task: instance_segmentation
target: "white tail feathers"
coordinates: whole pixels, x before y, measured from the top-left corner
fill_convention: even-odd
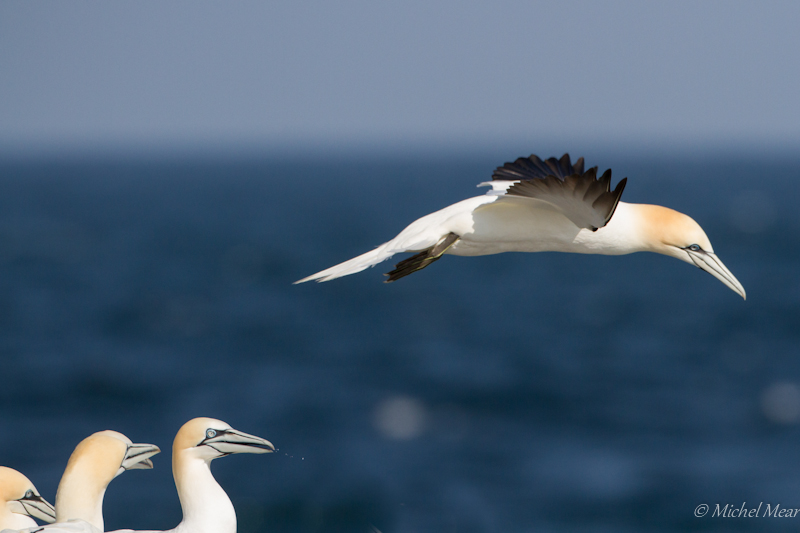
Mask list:
[[[387,251],[387,242],[373,250],[346,261],[297,281],[293,283],[296,284],[312,281],[324,282],[348,275],[358,273],[387,259],[396,253],[396,251]]]

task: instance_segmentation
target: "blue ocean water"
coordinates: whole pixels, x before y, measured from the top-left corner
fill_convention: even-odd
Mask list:
[[[292,285],[293,281],[373,248],[422,215],[483,191],[474,189],[502,160],[456,154],[448,157],[282,158],[134,158],[0,161],[0,464],[22,470],[51,501],[70,452],[83,437],[103,429],[119,430],[135,441],[161,445],[154,470],[128,472],[110,484],[104,507],[107,528],[168,529],[180,521],[180,508],[171,477],[169,456],[173,434],[190,417],[211,416],[271,440],[280,450],[268,456],[237,455],[215,461],[212,470],[237,507],[240,531],[527,532],[795,531],[800,518],[712,518],[715,504],[800,508],[800,283],[799,167],[797,158],[659,156],[586,161],[615,169],[613,181],[629,176],[623,201],[665,204],[693,216],[706,230],[718,255],[748,290],[746,302],[708,274],[673,259],[652,254],[609,257],[556,254],[506,254],[476,258],[447,257],[423,271],[389,285],[381,282],[396,260],[331,283]],[[704,502],[712,507],[708,516],[696,518],[694,509]]]

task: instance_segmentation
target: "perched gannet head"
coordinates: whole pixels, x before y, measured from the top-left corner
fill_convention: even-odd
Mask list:
[[[55,509],[51,504],[44,500],[35,487],[26,476],[13,469],[0,466],[0,504],[5,508],[0,510],[0,517],[6,513],[25,516],[30,516],[51,524],[55,519]],[[0,524],[0,529],[16,527],[13,522],[2,520]],[[22,520],[16,523],[23,524]]]
[[[731,289],[746,299],[746,294],[742,285],[713,252],[712,245],[702,228],[689,216],[665,207],[650,205],[638,205],[644,221],[645,238],[649,249],[655,252],[671,256],[696,266],[709,273],[721,281]]]
[[[209,418],[196,418],[184,424],[178,432],[174,440],[172,460],[174,479],[183,512],[183,520],[176,530],[185,531],[200,531],[220,533],[236,533],[236,517],[233,505],[225,492],[214,479],[210,469],[210,464],[214,459],[237,453],[252,453],[261,454],[275,451],[274,446],[267,440],[235,430],[225,422]]]
[[[150,444],[134,444],[126,436],[114,431],[106,430],[94,434],[81,441],[71,455],[59,485],[56,497],[56,515],[58,522],[74,519],[83,519],[103,531],[102,506],[104,494],[109,483],[122,472],[133,469],[149,469],[154,467],[150,457],[161,451],[157,446]]]
[[[274,446],[268,441],[262,438],[244,433],[234,429],[224,421],[208,418],[196,418],[183,425],[176,435],[173,445],[173,469],[175,470],[176,459],[183,457],[194,457],[202,459],[208,463],[216,458],[237,453],[267,453],[275,451]]]

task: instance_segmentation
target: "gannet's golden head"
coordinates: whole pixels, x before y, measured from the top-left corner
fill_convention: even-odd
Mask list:
[[[109,483],[122,472],[132,469],[149,469],[153,467],[150,457],[161,451],[157,446],[150,444],[134,444],[124,435],[115,431],[106,430],[94,434],[81,441],[71,455],[59,485],[56,497],[56,515],[59,522],[74,519],[83,519],[103,531],[102,514],[102,502],[105,491]]]
[[[4,505],[9,512],[20,515],[27,515],[49,523],[55,521],[55,509],[51,504],[44,500],[30,480],[19,472],[13,469],[0,466],[0,505]]]
[[[638,205],[643,221],[644,236],[648,248],[652,251],[673,257],[694,265],[709,273],[718,279],[735,292],[746,299],[746,294],[742,285],[715,255],[710,241],[701,227],[691,217],[666,207],[651,205]]]
[[[180,495],[182,491],[182,467],[197,459],[204,461],[208,465],[214,459],[237,453],[254,453],[258,454],[274,452],[275,448],[270,442],[262,438],[244,433],[234,429],[228,424],[220,420],[202,417],[193,419],[184,424],[177,433],[173,443],[172,463],[174,480]]]
[[[183,425],[176,435],[173,445],[173,467],[175,471],[175,460],[184,455],[201,458],[207,462],[219,457],[237,453],[267,453],[275,451],[274,446],[268,441],[262,438],[244,433],[234,429],[228,424],[219,420],[208,418],[196,418]]]

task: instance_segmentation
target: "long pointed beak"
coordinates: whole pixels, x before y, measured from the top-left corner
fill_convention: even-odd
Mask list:
[[[746,300],[746,294],[745,290],[741,284],[736,278],[719,259],[714,253],[706,252],[697,252],[686,250],[694,264],[698,267],[714,276],[739,295]]]
[[[54,523],[56,516],[54,506],[38,495],[30,495],[18,500],[28,515],[48,523]]]
[[[124,470],[139,469],[153,469],[153,464],[150,458],[154,455],[160,453],[160,448],[152,444],[137,443],[129,445],[125,456],[120,467]]]
[[[237,453],[251,453],[260,454],[274,452],[275,449],[272,443],[262,438],[252,435],[244,433],[234,429],[228,429],[223,431],[221,429],[214,438],[206,439],[203,444],[207,445],[226,455]]]

